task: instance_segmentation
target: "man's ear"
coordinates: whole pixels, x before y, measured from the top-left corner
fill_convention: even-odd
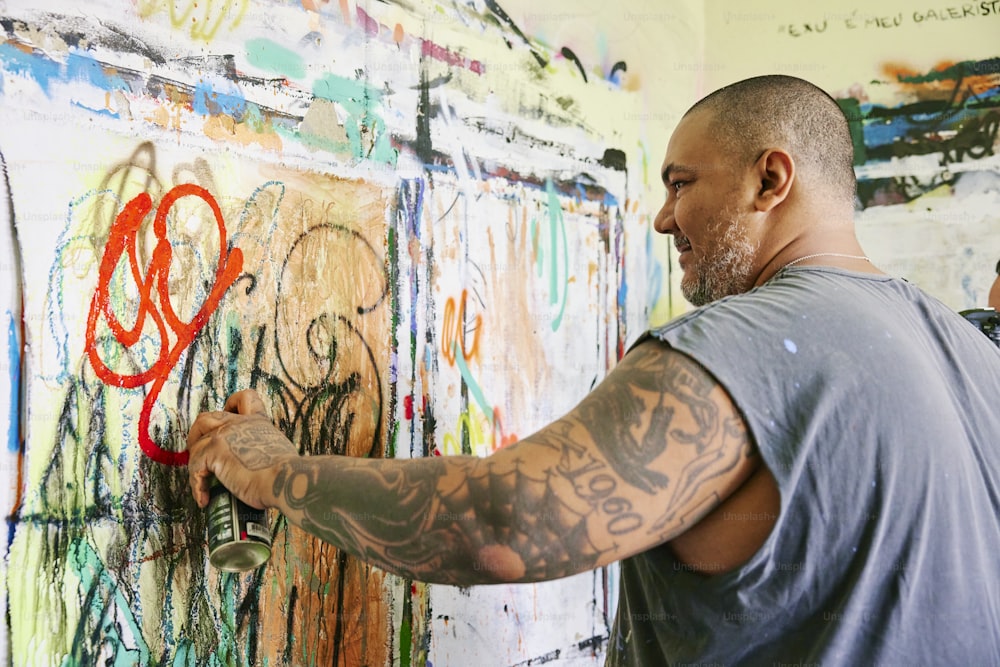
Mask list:
[[[755,206],[758,211],[765,212],[769,211],[784,201],[789,195],[796,176],[796,170],[793,158],[785,151],[781,149],[766,149],[754,166],[755,176],[758,182],[758,189],[755,199]]]

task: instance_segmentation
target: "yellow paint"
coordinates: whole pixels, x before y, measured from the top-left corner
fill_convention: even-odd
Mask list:
[[[153,112],[145,117],[147,121],[155,124],[165,129],[180,131],[183,108],[182,104],[174,102],[170,106],[164,105],[157,106]]]
[[[231,116],[220,115],[207,117],[203,127],[204,134],[212,139],[231,141],[245,146],[256,144],[271,150],[282,151],[282,139],[275,133],[265,131],[261,132],[249,127],[244,123],[237,123]]]
[[[441,447],[441,454],[446,456],[462,454],[462,441],[463,429],[467,431],[470,447],[473,453],[480,453],[483,446],[491,450],[493,426],[486,415],[473,404],[470,404],[469,409],[461,414],[454,429],[443,436]]]
[[[138,0],[137,7],[139,16],[145,19],[161,14],[168,14],[173,29],[187,29],[192,38],[210,42],[224,26],[228,32],[238,27],[249,5],[249,0],[163,0]]]

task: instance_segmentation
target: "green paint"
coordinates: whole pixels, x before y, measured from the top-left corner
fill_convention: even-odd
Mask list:
[[[568,246],[562,209],[550,178],[546,183],[549,215],[551,251],[550,296],[550,303],[555,304],[558,300],[560,276],[556,250],[559,246],[560,238],[563,252],[562,273],[562,282],[565,286],[568,282]],[[558,316],[553,320],[551,327],[553,331],[558,330],[565,312],[568,291],[564,288]]]
[[[540,229],[536,219],[533,217],[530,223],[530,234],[532,241],[532,250],[534,258],[536,271],[536,275],[541,276],[543,269],[544,250],[539,242],[539,238]]]
[[[350,151],[356,159],[367,159],[394,165],[397,157],[397,151],[392,147],[389,134],[382,118],[374,109],[382,103],[383,94],[381,90],[362,81],[327,74],[314,83],[312,92],[315,97],[339,104],[348,115],[343,128],[348,138]],[[298,133],[299,138],[309,145],[311,140],[307,133]],[[366,150],[363,135],[370,135],[370,148]]]
[[[972,61],[964,61],[940,70],[933,70],[925,74],[908,76],[904,75],[898,75],[896,80],[902,83],[916,84],[941,81],[960,81],[965,78],[968,74],[974,71],[973,67],[977,64]]]
[[[854,150],[854,157],[853,164],[856,166],[865,164],[867,161],[867,150],[864,142],[863,113],[861,110],[859,101],[853,98],[837,99],[836,101],[848,120],[850,134]]]
[[[559,328],[565,312],[568,292],[566,286],[568,282],[568,244],[563,213],[552,181],[548,178],[546,185],[548,216],[548,255],[541,239],[541,225],[533,218],[530,224],[530,229],[536,272],[540,278],[548,269],[549,297],[550,304],[560,303],[558,314],[552,321],[551,327],[554,332]],[[561,245],[562,267],[560,272],[559,251]],[[560,302],[560,284],[564,285]]]
[[[371,103],[381,103],[383,91],[361,80],[350,79],[330,74],[326,74],[315,82],[313,88],[313,95],[334,102],[342,103],[346,101],[353,101],[364,104],[367,108]]]
[[[179,642],[171,667],[196,667],[197,663],[197,657],[193,649],[193,644],[190,639],[185,638]]]
[[[389,272],[389,283],[394,289],[390,289],[390,313],[391,321],[390,326],[391,336],[390,341],[392,358],[389,362],[396,367],[390,370],[398,376],[398,349],[399,345],[398,334],[400,305],[398,295],[398,290],[394,288],[399,285],[399,270],[395,229],[387,225],[387,260]],[[396,452],[398,437],[398,420],[392,418],[390,422],[390,436],[387,443],[386,458],[396,458]],[[396,383],[392,383],[392,397],[394,403],[397,395]]]
[[[241,122],[245,126],[260,134],[270,131],[269,122],[265,117],[259,105],[248,101],[245,106]]]
[[[257,67],[293,79],[302,79],[305,75],[306,71],[303,58],[297,53],[266,38],[250,39],[246,45],[248,62]]]
[[[239,657],[239,652],[236,647],[238,630],[236,620],[237,603],[236,586],[239,580],[239,575],[230,573],[222,574],[222,606],[218,625],[219,635],[219,645],[215,656],[225,665],[236,665]],[[249,667],[244,654],[243,658],[245,666]]]
[[[129,667],[137,664],[150,665],[150,651],[144,642],[141,629],[119,585],[107,571],[100,556],[84,538],[76,538],[69,544],[68,559],[79,579],[81,590],[85,592],[95,590],[101,593],[91,596],[90,609],[83,609],[85,619],[81,619],[81,623],[92,622],[94,627],[101,627],[104,641],[110,640],[116,646],[113,667]],[[135,648],[125,649],[122,645],[125,639],[118,634],[116,625],[108,619],[120,619],[128,629],[132,641],[136,642]],[[76,665],[75,656],[67,656],[64,665]]]
[[[412,661],[412,603],[410,595],[405,596],[401,625],[399,631],[399,667],[411,667]]]
[[[554,192],[554,188],[549,178],[546,183],[546,189],[548,201],[549,225],[549,238],[553,259],[552,259],[554,270],[557,257],[554,251],[557,246],[557,224],[561,217],[561,207]],[[557,297],[558,289],[557,275],[555,270],[550,272],[549,280],[550,296],[550,303],[555,303]]]
[[[372,150],[366,154],[362,145],[360,133],[355,125],[352,131],[349,127],[345,127],[349,140],[343,141],[332,140],[315,134],[275,126],[275,132],[284,138],[295,140],[300,142],[307,147],[336,154],[349,154],[357,160],[368,159],[391,166],[395,166],[399,154],[391,145],[388,135],[380,136]]]
[[[494,411],[489,405],[481,388],[476,381],[467,365],[463,354],[457,343],[453,342],[452,347],[452,351],[460,371],[462,377],[476,401],[487,417],[491,424],[494,422]]]

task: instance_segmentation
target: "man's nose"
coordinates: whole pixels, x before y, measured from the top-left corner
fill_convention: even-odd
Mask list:
[[[653,224],[654,230],[662,234],[672,234],[676,229],[674,222],[673,211],[673,205],[668,197],[654,219]]]

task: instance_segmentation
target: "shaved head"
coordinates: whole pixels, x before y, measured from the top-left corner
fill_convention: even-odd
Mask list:
[[[846,117],[834,99],[823,90],[804,80],[784,75],[767,75],[744,80],[717,90],[696,103],[685,115],[703,112],[711,113],[711,129],[721,146],[740,165],[752,164],[767,148],[783,148],[793,157],[801,180],[811,191],[824,190],[837,202],[854,206],[856,194],[856,179],[853,167],[853,145]]]

